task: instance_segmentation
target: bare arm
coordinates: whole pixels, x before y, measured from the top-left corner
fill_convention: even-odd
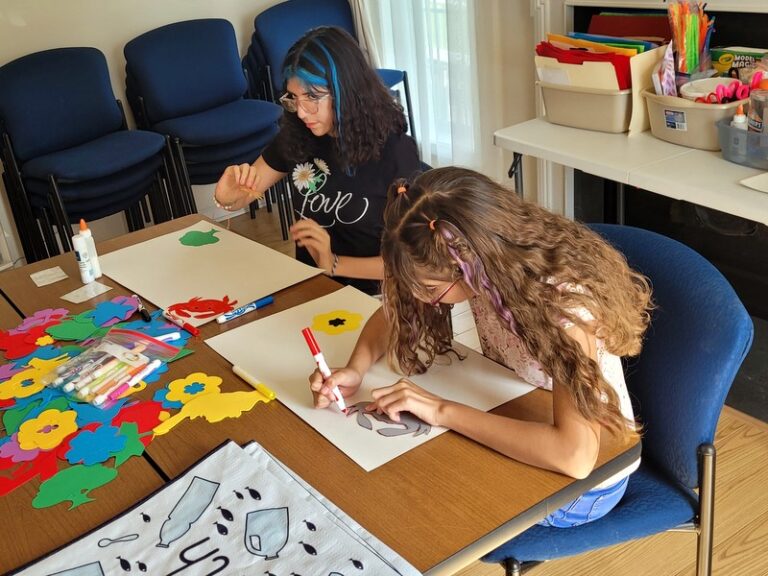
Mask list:
[[[262,197],[264,192],[284,177],[285,173],[274,170],[260,157],[252,164],[234,165],[227,167],[217,183],[214,193],[214,200],[225,209],[231,211],[239,210],[247,206],[253,201]]]
[[[576,478],[586,477],[592,470],[598,455],[600,440],[600,425],[586,420],[579,413],[568,392],[562,385],[555,383],[553,387],[553,423],[525,421],[487,413],[465,405],[445,400],[425,391],[406,380],[401,380],[393,386],[376,390],[373,394],[375,401],[372,409],[381,410],[396,419],[400,411],[409,411],[431,424],[447,427],[516,460],[539,467],[563,473]],[[587,354],[596,359],[595,338],[577,326],[568,330],[569,335],[577,340]]]

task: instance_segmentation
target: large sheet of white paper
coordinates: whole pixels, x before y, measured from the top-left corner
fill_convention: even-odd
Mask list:
[[[279,400],[366,470],[371,470],[445,432],[445,428],[431,428],[418,421],[410,421],[406,424],[377,421],[368,414],[353,409],[345,418],[336,407],[320,411],[313,407],[312,396],[308,386],[308,377],[314,368],[314,361],[300,332],[302,328],[316,324],[313,332],[331,368],[345,365],[366,320],[380,305],[379,301],[351,287],[346,287],[329,295],[242,326],[206,340],[207,344],[227,359],[275,391]],[[439,358],[426,374],[410,377],[412,381],[437,395],[487,411],[534,389],[509,370],[454,341],[454,347],[467,357],[463,360]],[[383,358],[365,377],[362,386],[355,396],[347,399],[347,406],[364,405],[371,401],[371,390],[392,384],[401,377],[387,366]],[[335,335],[319,330],[324,326]],[[357,323],[353,317],[354,313],[361,315]]]
[[[186,576],[221,574],[327,575],[354,574],[385,576],[417,576],[419,572],[254,442],[244,449],[230,441],[152,496],[106,525],[19,572],[23,576],[103,576],[130,573],[159,575],[182,574]]]
[[[319,274],[321,270],[304,264],[272,249],[215,225],[203,221],[183,229],[99,257],[103,273],[162,309],[172,307],[176,314],[194,326],[198,326],[219,316],[225,310],[224,297],[230,302],[236,301],[235,308],[242,306]]]

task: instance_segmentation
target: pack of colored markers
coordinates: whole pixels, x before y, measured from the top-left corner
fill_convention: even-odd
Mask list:
[[[44,376],[43,381],[45,385],[61,389],[71,397],[82,402],[88,402],[98,407],[108,408],[155,371],[179,353],[179,349],[165,342],[137,331],[116,328],[107,333],[101,340],[79,355],[69,360]]]

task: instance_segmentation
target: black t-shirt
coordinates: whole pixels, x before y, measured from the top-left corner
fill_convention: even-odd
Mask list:
[[[292,184],[293,220],[308,218],[314,220],[329,232],[333,252],[340,256],[370,257],[379,255],[383,228],[383,217],[388,186],[397,178],[411,178],[420,170],[420,164],[416,144],[410,136],[400,133],[390,135],[379,159],[359,166],[348,175],[340,165],[331,136],[316,138],[314,149],[309,157],[298,163],[290,161],[285,151],[290,144],[282,131],[262,152],[262,156],[271,169],[288,174]],[[379,281],[343,278],[339,277],[340,282],[351,285],[369,294],[380,293]],[[316,265],[306,248],[296,246],[296,259],[311,265]]]

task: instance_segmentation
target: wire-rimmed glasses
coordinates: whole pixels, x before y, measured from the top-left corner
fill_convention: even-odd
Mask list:
[[[299,98],[290,93],[286,93],[279,98],[279,102],[287,112],[296,113],[300,106],[307,114],[314,114],[318,111],[320,102],[326,98],[330,97],[330,93],[327,92],[323,93],[318,93],[314,94],[310,93],[305,97]]]

